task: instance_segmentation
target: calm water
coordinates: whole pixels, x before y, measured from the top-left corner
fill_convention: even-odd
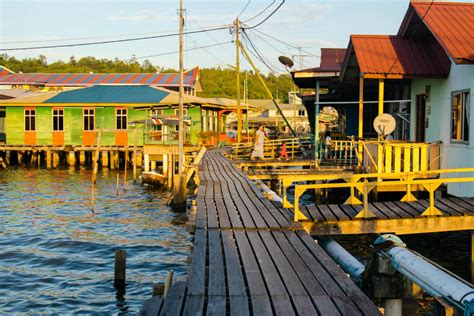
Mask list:
[[[0,171],[0,313],[82,313],[95,312],[136,314],[140,308],[143,300],[151,297],[152,284],[163,281],[167,270],[173,270],[178,277],[186,273],[186,260],[191,244],[191,237],[185,228],[186,216],[172,212],[166,205],[169,193],[149,191],[132,181],[128,181],[126,193],[122,188],[122,180],[118,198],[116,194],[116,173],[105,170],[99,173],[96,194],[95,215],[90,210],[90,170],[59,170],[55,171],[18,169]],[[118,249],[127,250],[127,283],[125,298],[119,298],[113,285],[114,253]]]

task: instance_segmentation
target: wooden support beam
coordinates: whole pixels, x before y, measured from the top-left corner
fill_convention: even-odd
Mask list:
[[[81,166],[84,166],[85,164],[86,158],[85,151],[82,151],[82,149],[79,153],[79,161]]]
[[[380,115],[384,113],[384,79],[379,79],[379,90],[378,107],[378,115]]]
[[[394,233],[398,235],[442,232],[468,230],[474,230],[474,216],[444,216],[440,217],[432,216],[430,217],[404,218],[400,219],[384,219],[354,220],[315,222],[301,222],[307,232],[317,235],[320,234],[325,235],[358,234],[371,234]],[[474,245],[471,240],[471,248],[474,249]]]
[[[144,170],[145,172],[149,172],[150,171],[150,167],[149,156],[150,155],[146,154],[144,156]]]
[[[68,165],[71,166],[75,166],[75,151],[72,150],[68,152]]]
[[[361,138],[363,137],[363,108],[364,106],[363,102],[364,98],[363,94],[364,88],[364,78],[361,76],[359,79],[359,116],[358,114],[359,120],[358,133],[358,137]]]
[[[115,158],[114,151],[112,150],[108,153],[110,153],[110,168],[111,170],[115,170],[116,167],[115,162]]]
[[[108,168],[109,162],[108,151],[102,151],[101,154],[101,164],[103,168]]]
[[[51,169],[52,165],[52,163],[51,150],[47,149],[49,150],[46,150],[46,161],[47,169]]]

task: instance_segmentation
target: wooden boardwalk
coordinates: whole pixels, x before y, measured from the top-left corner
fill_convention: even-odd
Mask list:
[[[429,201],[421,199],[415,202],[404,202],[394,201],[369,203],[369,208],[377,218],[366,219],[354,218],[363,209],[362,205],[312,204],[300,206],[300,211],[310,220],[302,224],[310,234],[351,234],[384,233],[409,234],[469,230],[474,230],[474,198],[465,198],[451,197],[437,199],[435,203],[436,208],[442,212],[441,216],[421,216],[429,205]]]
[[[292,212],[276,206],[263,197],[258,188],[218,152],[207,152],[200,166],[199,172],[200,184],[197,195],[196,229],[192,254],[192,261],[189,266],[187,281],[174,283],[165,299],[156,297],[148,301],[147,315],[202,315],[207,314],[226,315],[293,315],[297,314],[314,315],[380,315],[377,308],[324,251],[298,224],[292,223]]]

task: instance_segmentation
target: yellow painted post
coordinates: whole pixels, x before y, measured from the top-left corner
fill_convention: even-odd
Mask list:
[[[298,186],[295,186],[295,191],[294,196],[295,194],[294,205],[294,221],[297,222],[301,220],[308,220],[308,219],[299,209],[299,198],[303,192]]]
[[[358,137],[361,138],[363,137],[363,98],[364,82],[364,78],[361,76],[359,79],[359,120],[358,133]]]
[[[425,189],[429,191],[429,207],[420,215],[425,216],[430,216],[443,215],[443,214],[440,210],[435,207],[435,200],[434,193],[436,190],[441,184],[441,182],[432,183],[434,182],[422,185],[426,188]]]
[[[378,108],[378,115],[380,115],[384,113],[384,79],[379,79],[379,91]]]
[[[401,170],[401,160],[402,162],[401,148],[400,146],[396,146],[395,148],[394,167],[394,172],[400,172]]]
[[[423,144],[421,148],[421,171],[427,171],[428,169],[428,144]]]
[[[405,176],[405,181],[407,184],[407,190],[406,195],[399,201],[406,202],[413,202],[417,201],[417,198],[412,194],[411,187],[412,184],[411,183],[413,179],[413,177],[412,175],[409,175]]]
[[[287,188],[293,183],[290,181],[283,180],[282,183],[282,191],[283,207],[286,208],[292,208],[293,206],[292,204],[288,202],[287,197]]]
[[[374,218],[376,217],[373,213],[369,208],[368,195],[370,192],[375,186],[374,184],[369,184],[366,178],[364,182],[365,183],[360,183],[356,185],[358,186],[360,191],[362,191],[363,195],[363,209],[354,217],[357,218],[362,218],[366,219],[370,218]]]
[[[343,203],[346,205],[358,205],[363,204],[355,195],[355,183],[359,182],[359,178],[352,177],[349,179],[345,179],[346,181],[352,184],[354,184],[353,186],[350,186],[350,197]]]
[[[384,168],[383,163],[384,162],[383,155],[383,145],[382,143],[378,143],[377,146],[377,171],[378,173],[382,173],[384,172]]]
[[[385,146],[385,172],[387,173],[391,173],[392,171],[392,146],[387,144]]]
[[[419,158],[420,151],[420,147],[415,144],[413,146],[413,157],[412,162],[413,166],[412,171],[414,171],[415,172],[420,170],[420,156]]]
[[[410,148],[409,146],[405,146],[404,149],[404,169],[403,171],[406,172],[411,172],[410,167],[411,153]]]

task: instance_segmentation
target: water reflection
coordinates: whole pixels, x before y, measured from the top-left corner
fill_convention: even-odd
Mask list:
[[[123,191],[123,179],[120,183],[119,196],[116,196],[116,173],[106,170],[99,174],[96,189],[95,214],[91,212],[90,194],[91,186],[91,175],[89,170],[75,170],[71,169],[50,171],[17,169],[0,172],[0,283],[0,314],[29,312],[38,313],[76,313],[101,312],[127,314],[137,313],[143,300],[151,296],[152,284],[164,280],[167,270],[173,269],[176,275],[183,275],[186,271],[186,259],[191,245],[190,237],[185,228],[186,216],[172,212],[166,205],[169,196],[167,192],[153,192],[135,184],[131,180],[127,181],[127,190]],[[127,284],[125,293],[118,293],[113,284],[114,252],[117,248],[127,250]]]

